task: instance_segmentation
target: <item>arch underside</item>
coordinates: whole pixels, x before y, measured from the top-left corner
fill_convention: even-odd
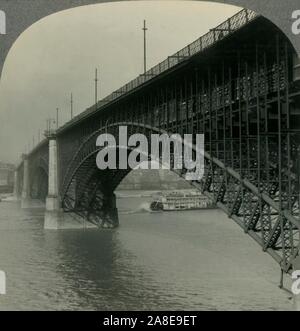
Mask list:
[[[31,182],[30,194],[32,199],[37,199],[43,201],[45,201],[48,193],[48,174],[43,168],[39,167],[40,168],[37,168],[33,176],[33,178]]]
[[[284,180],[287,169],[282,170],[281,196],[279,192],[278,170],[275,164],[263,167],[258,171],[257,160],[253,157],[248,173],[235,171],[233,167],[225,165],[226,156],[221,160],[211,156],[209,152],[205,152],[205,173],[203,179],[199,181],[192,181],[191,184],[212,200],[230,217],[267,252],[281,265],[282,269],[288,272],[299,251],[299,231],[300,225],[298,211],[298,187],[295,182],[289,184]],[[130,170],[106,170],[100,171],[96,166],[96,154],[100,149],[96,145],[96,139],[100,133],[108,132],[117,137],[119,126],[127,126],[129,135],[135,133],[143,133],[148,139],[151,133],[165,133],[164,131],[147,125],[123,122],[112,124],[97,131],[84,141],[71,162],[63,182],[62,195],[62,202],[65,212],[74,212],[98,225],[102,216],[102,210],[105,205],[105,198],[111,196],[118,185]],[[180,176],[184,176],[187,170],[183,169],[175,172]],[[210,150],[208,145],[205,150]],[[292,190],[292,194],[287,193]]]
[[[17,187],[16,185],[17,191],[17,193],[16,191],[18,197],[20,197],[22,193],[23,187],[23,182],[24,170],[24,166],[23,162],[22,162],[17,169],[18,174]]]
[[[30,181],[31,185],[30,190],[30,195],[32,199],[36,199],[40,200],[44,202],[46,199],[48,192],[48,158],[43,156],[38,156],[32,163],[30,169]]]

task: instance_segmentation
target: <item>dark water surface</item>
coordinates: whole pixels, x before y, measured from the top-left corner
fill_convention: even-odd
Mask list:
[[[45,231],[43,227],[43,210],[21,210],[18,203],[0,202],[0,269],[7,273],[7,294],[0,297],[0,310],[182,310],[218,310],[222,309],[233,310],[239,309],[280,310],[292,309],[292,303],[285,292],[278,289],[279,268],[271,258],[231,220],[219,210],[195,211],[172,213],[148,213],[146,199],[137,196],[117,199],[120,213],[120,227],[114,231],[85,230]]]

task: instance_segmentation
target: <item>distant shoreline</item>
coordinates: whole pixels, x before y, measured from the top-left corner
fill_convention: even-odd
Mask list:
[[[145,197],[151,197],[160,193],[161,192],[165,192],[165,193],[169,192],[180,191],[195,191],[195,189],[179,189],[173,190],[167,189],[169,190],[118,190],[115,192],[116,196],[118,199],[123,198],[132,198],[136,197],[140,198]]]

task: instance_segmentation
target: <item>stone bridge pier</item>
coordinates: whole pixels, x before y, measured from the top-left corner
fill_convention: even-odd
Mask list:
[[[24,208],[29,208],[31,207],[30,188],[29,169],[29,160],[27,155],[23,155],[22,158],[23,156],[23,185],[21,197],[21,207]]]
[[[48,134],[49,146],[49,161],[48,184],[48,195],[46,199],[45,219],[44,226],[45,229],[57,229],[61,227],[61,223],[63,219],[63,212],[61,208],[60,203],[58,188],[59,183],[58,182],[58,161],[57,142],[55,134]]]
[[[14,174],[14,182],[13,195],[15,200],[18,201],[20,199],[19,190],[19,176],[18,171],[19,170],[15,169]]]
[[[23,175],[18,171],[15,172],[14,192],[13,193],[15,200],[17,201],[21,200],[21,208],[23,209],[44,208],[44,203],[38,198],[32,196],[32,173],[30,169],[31,160],[29,155],[23,154],[22,159],[23,168],[21,170]]]

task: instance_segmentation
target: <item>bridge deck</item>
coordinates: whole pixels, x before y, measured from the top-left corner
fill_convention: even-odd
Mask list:
[[[217,44],[226,37],[231,35],[260,16],[260,15],[248,9],[244,9],[233,16],[193,42],[150,69],[144,74],[139,75],[139,76],[98,102],[98,104],[90,107],[59,128],[57,133],[60,134],[65,130],[75,125],[82,120],[96,112],[100,111],[113,102],[129,94],[137,89],[137,88],[142,87],[148,82],[161,75],[170,71],[170,69],[176,69],[181,64],[189,60],[196,55],[199,55],[200,53]]]

